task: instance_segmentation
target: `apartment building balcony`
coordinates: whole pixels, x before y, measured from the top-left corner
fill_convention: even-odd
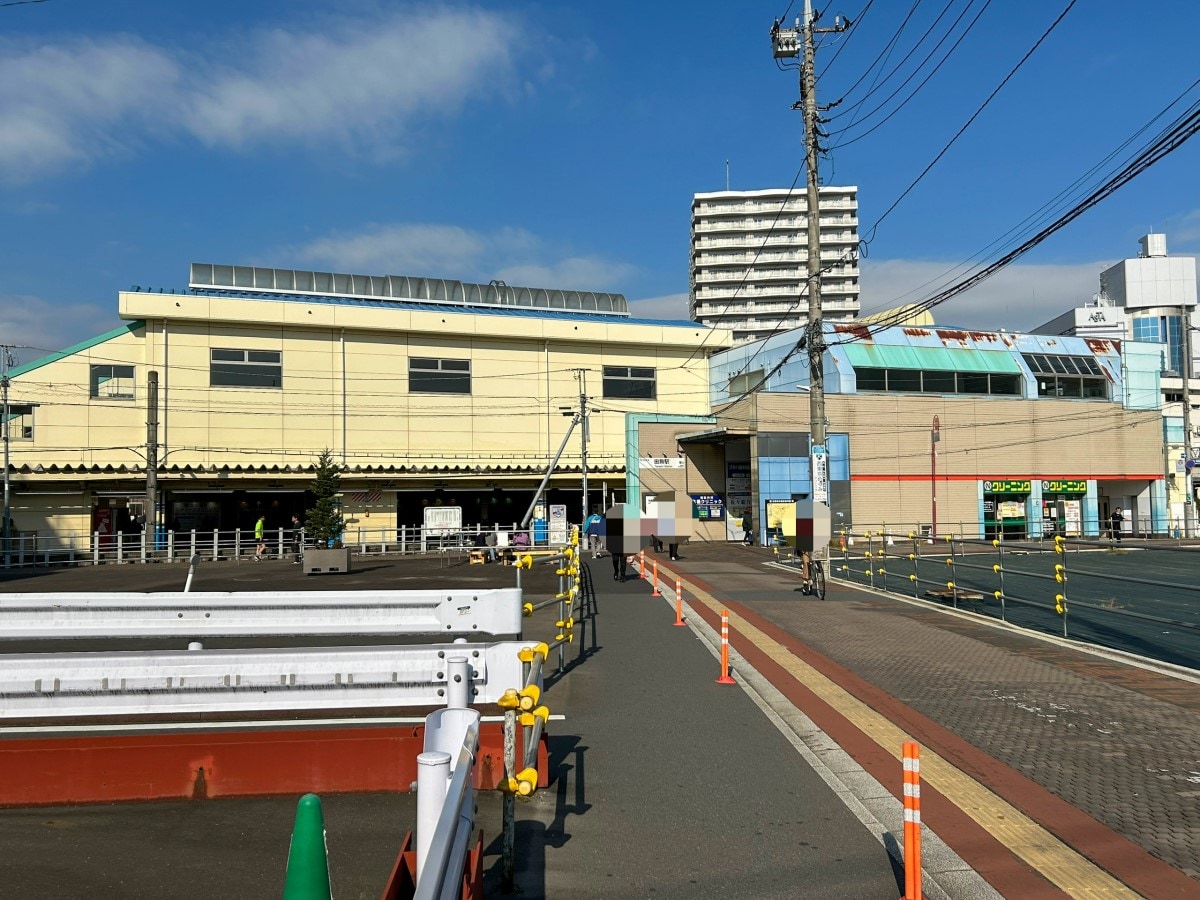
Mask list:
[[[751,200],[705,200],[693,205],[693,216],[697,218],[707,216],[735,214],[774,213],[780,210],[781,204],[785,213],[806,213],[808,208],[806,195],[792,196],[784,200],[782,196],[772,199],[768,198]],[[835,196],[826,195],[819,198],[819,210],[840,209],[857,209],[857,200],[848,196],[854,192],[847,192],[847,195]]]

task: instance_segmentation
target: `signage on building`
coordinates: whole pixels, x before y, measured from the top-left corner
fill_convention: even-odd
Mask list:
[[[549,541],[554,544],[565,544],[567,540],[567,506],[563,504],[550,504],[549,509],[550,514],[549,531]]]
[[[740,493],[749,494],[751,490],[751,470],[749,462],[728,462],[727,467],[727,491],[731,493]]]
[[[1001,494],[1028,494],[1031,490],[1031,480],[985,480],[983,483],[983,490],[986,493]]]
[[[694,517],[701,520],[723,520],[725,516],[724,502],[720,495],[712,494],[691,494]]]
[[[999,504],[998,509],[998,519],[1019,519],[1024,517],[1024,509],[1020,502],[1013,501],[1006,501]]]
[[[683,456],[677,457],[639,457],[639,466],[642,468],[685,468],[685,460]]]
[[[1085,480],[1044,480],[1041,485],[1043,493],[1060,493],[1064,494],[1075,493],[1085,494],[1087,491],[1087,485]]]
[[[462,508],[458,506],[426,506],[424,510],[424,524],[427,534],[431,536],[442,536],[460,531],[462,527]]]
[[[826,449],[824,445],[813,445],[811,453],[813,494],[812,499],[820,503],[828,503],[828,469]]]

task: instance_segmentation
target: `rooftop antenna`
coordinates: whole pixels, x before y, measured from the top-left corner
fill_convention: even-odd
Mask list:
[[[725,163],[726,173],[726,191],[728,192],[730,189],[730,160],[726,159]]]

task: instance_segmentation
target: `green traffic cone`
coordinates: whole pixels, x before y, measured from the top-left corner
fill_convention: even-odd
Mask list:
[[[328,867],[324,825],[321,802],[317,795],[310,793],[300,798],[298,805],[288,858],[283,900],[331,900],[332,894]]]

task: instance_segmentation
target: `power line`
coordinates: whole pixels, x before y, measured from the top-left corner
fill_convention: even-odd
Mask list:
[[[1026,62],[1057,27],[1074,6],[1077,0],[1070,0],[1059,15],[967,120],[917,177],[896,199],[874,223],[869,236],[865,241],[869,244],[873,239],[877,228],[942,158]]]

